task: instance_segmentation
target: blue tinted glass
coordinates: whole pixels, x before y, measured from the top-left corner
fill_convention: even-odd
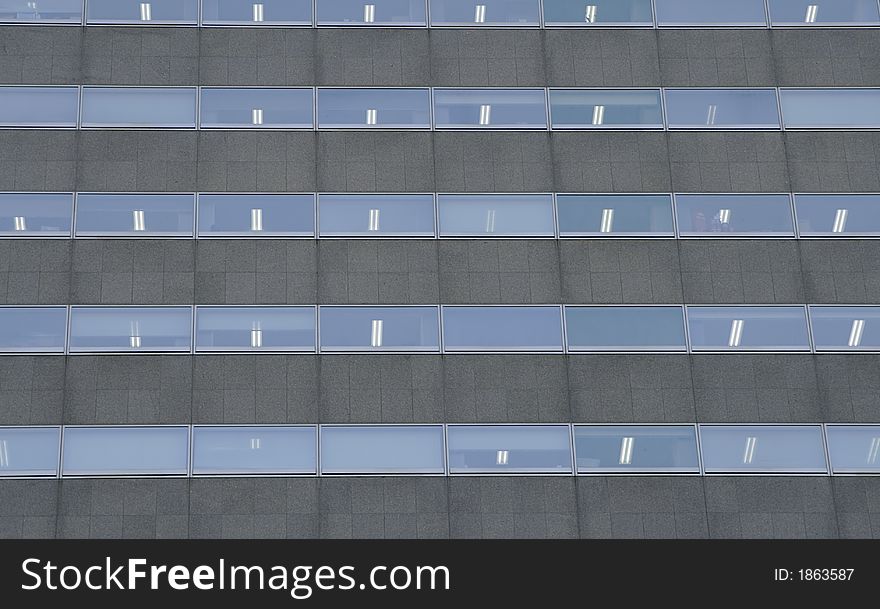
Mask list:
[[[784,123],[786,128],[864,128],[869,129],[880,128],[880,89],[864,89],[841,88],[837,89],[781,89],[780,93]]]
[[[817,425],[805,426],[790,426],[778,425],[718,426],[700,425],[700,442],[703,465],[705,473],[826,473],[826,466],[821,427]]]
[[[189,429],[183,426],[147,427],[108,427],[68,427],[64,428],[62,467],[62,476],[103,475],[186,475],[188,467],[188,443]]]
[[[876,0],[769,0],[770,18],[772,25],[826,26],[831,25],[858,25],[877,24],[880,20],[880,6]]]
[[[151,352],[174,351],[190,352],[191,343],[191,320],[192,312],[190,307],[85,307],[73,306],[71,313],[69,348],[71,352]]]
[[[83,6],[83,0],[19,0],[1,0],[0,5],[0,22],[25,23],[43,23],[47,22],[76,23],[81,23]]]
[[[322,426],[321,431],[321,471],[325,474],[444,474],[443,428],[439,425],[427,426]]]
[[[203,237],[244,236],[251,237],[305,236],[314,236],[315,209],[314,211],[314,195],[235,194],[199,194],[198,199],[198,236]]]
[[[762,26],[766,25],[766,20],[763,0],[739,0],[735,2],[730,2],[726,0],[655,0],[655,8],[658,25],[735,25]]]
[[[849,473],[880,473],[880,426],[876,425],[830,425],[825,427],[832,470],[834,474]]]
[[[317,0],[317,25],[351,25],[370,26],[393,25],[399,26],[406,25],[426,25],[426,9],[424,0],[371,0],[367,2],[360,0]]]
[[[780,128],[776,92],[772,89],[665,89],[667,120],[669,128],[704,129],[776,129]]]
[[[202,0],[202,23],[222,25],[238,24],[255,26],[260,25],[272,26],[281,24],[304,25],[311,25],[312,5],[311,0]]]
[[[439,324],[437,307],[428,306],[416,307],[339,307],[323,306],[319,308],[320,339],[321,351],[439,351]]]
[[[434,237],[434,201],[432,195],[414,194],[392,195],[351,195],[321,194],[319,198],[319,214],[320,222],[319,233],[322,237],[345,236],[375,237],[398,236],[413,236]]]
[[[663,129],[663,120],[659,90],[563,90],[551,89],[550,93],[551,125],[553,129],[631,129],[648,128]]]
[[[319,88],[317,94],[318,122],[319,129],[430,129],[430,89],[341,89]]]
[[[194,195],[190,194],[77,194],[75,236],[122,236],[151,237],[156,236],[191,237],[193,233],[194,209]]]
[[[674,236],[672,206],[671,196],[667,195],[557,195],[556,200],[560,236],[589,236],[593,237],[638,236]]]
[[[431,14],[431,24],[435,26],[468,26],[472,27],[487,26],[537,26],[539,22],[539,0],[430,0]]]
[[[709,307],[687,306],[687,315],[692,350],[733,351],[766,350],[805,351],[810,350],[805,311],[803,306],[759,307]]]
[[[484,473],[572,473],[572,464],[569,426],[562,425],[510,425],[486,426],[450,425],[447,430],[449,472],[453,474]]]
[[[60,428],[56,427],[35,428],[19,427],[0,427],[0,477],[28,476],[27,477],[57,476],[60,444]]]
[[[813,340],[817,351],[880,351],[880,307],[872,306],[849,307],[843,306],[810,306],[810,316]]]
[[[547,125],[545,97],[544,91],[540,89],[434,89],[434,119],[437,129],[452,128],[481,129],[545,129]]]
[[[87,0],[87,22],[91,24],[96,23],[128,23],[146,25],[168,23],[197,24],[198,18],[198,0],[150,0],[145,2],[140,0]]]
[[[675,205],[677,216],[679,234],[683,237],[737,237],[742,236],[781,237],[794,236],[794,232],[789,195],[682,195],[675,195]]]
[[[525,306],[521,307],[505,306],[491,307],[469,306],[445,306],[443,310],[443,328],[444,350],[449,351],[549,351],[558,352],[563,350],[561,312],[558,306]]]
[[[193,475],[250,475],[315,474],[317,465],[317,434],[315,426],[285,427],[263,426],[231,427],[221,426],[193,426]]]
[[[77,127],[78,92],[77,87],[34,87],[0,86],[0,126],[11,127]]]
[[[683,310],[679,307],[577,307],[569,306],[565,309],[568,346],[570,350],[599,351],[627,351],[634,350],[657,351],[686,351]]]
[[[871,236],[880,236],[880,195],[843,194],[839,195],[827,194],[805,195],[797,194],[795,198],[795,206],[799,235],[805,236],[840,237]]]
[[[552,196],[548,194],[528,195],[488,195],[438,195],[438,201],[440,236],[495,237],[527,236],[544,237],[551,237],[555,235]]]
[[[0,352],[63,353],[65,344],[67,313],[66,307],[0,307]]]
[[[200,124],[201,128],[236,128],[269,129],[279,128],[292,129],[302,128],[313,129],[313,93],[312,89],[248,88],[231,89],[203,88],[201,92]]]
[[[573,0],[543,0],[543,13],[544,23],[549,26],[588,26],[593,25],[600,26],[615,25],[638,26],[652,26],[653,22],[651,0],[587,0],[580,2]]]
[[[9,237],[70,237],[71,225],[73,210],[73,195],[68,193],[0,193],[0,236]]]
[[[637,472],[652,473],[656,472],[671,473],[699,473],[695,427],[684,426],[574,426],[574,441],[578,473]]]
[[[196,307],[196,351],[315,351],[315,307]]]
[[[196,91],[195,87],[187,88],[106,87],[83,87],[81,127],[136,127],[159,128],[194,128],[196,113]]]

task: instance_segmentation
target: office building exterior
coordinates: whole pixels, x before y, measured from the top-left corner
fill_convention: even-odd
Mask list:
[[[880,536],[880,81],[880,4],[875,0],[547,0],[312,1],[166,0],[0,0],[0,496],[0,537],[537,538],[870,538]]]

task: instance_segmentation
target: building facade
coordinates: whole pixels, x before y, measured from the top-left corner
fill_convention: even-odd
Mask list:
[[[0,459],[0,537],[17,537],[446,537],[880,538],[879,424],[880,348],[871,328],[880,299],[879,197],[828,198],[880,192],[880,6],[872,2],[756,2],[761,14],[736,24],[716,6],[719,23],[666,1],[618,3],[633,10],[604,24],[602,3],[556,3],[533,13],[519,3],[437,3],[432,27],[418,26],[419,12],[386,19],[379,0],[313,25],[269,20],[272,3],[242,3],[245,16],[209,19],[198,11],[164,16],[163,2],[129,3],[120,15],[91,1],[86,24],[51,23],[26,1],[0,9],[0,124],[0,222],[0,277],[0,425],[10,447],[38,445],[9,435],[41,427],[72,453],[79,427],[183,429],[185,469],[114,470],[115,453],[101,451],[80,469],[15,471],[15,454]],[[225,469],[199,476],[188,443],[200,426],[324,426],[312,472]],[[440,470],[331,470],[327,429],[348,424],[362,430],[404,424],[433,428],[440,443]],[[270,348],[272,325],[246,327],[250,344],[232,345],[197,319],[200,310],[233,311],[254,307],[300,306],[319,336]],[[244,227],[203,231],[210,195],[302,194],[312,234],[254,234],[272,221],[267,207],[248,198]],[[243,122],[234,103],[207,113],[210,88],[304,90],[311,127],[287,117],[279,126],[250,101]],[[454,437],[453,428],[481,431],[481,424],[565,430],[569,453],[511,436],[498,443]],[[107,313],[134,307],[155,307],[183,314],[183,340],[163,326],[154,345],[149,323],[124,318],[121,348],[100,329],[117,327]],[[345,228],[345,219],[389,200],[398,194],[409,209],[424,203],[428,229],[380,230],[395,208],[370,213],[366,228]],[[687,461],[626,470],[653,432],[680,430]],[[394,322],[366,307],[423,307],[419,340],[394,343]],[[74,224],[35,220],[14,206],[52,192],[76,214]],[[376,108],[345,106],[367,88],[420,91],[426,101]],[[653,195],[659,210],[645,228],[615,229],[643,200],[568,198],[568,195]],[[126,112],[160,113],[172,88],[189,96],[192,121],[126,119]],[[22,119],[43,108],[36,86],[70,96],[73,118]],[[154,233],[150,204],[120,195],[182,195],[183,208],[155,208],[174,219]],[[663,308],[682,331],[662,344],[638,321]],[[16,348],[14,328],[38,307],[41,348]],[[611,428],[611,467],[589,449],[589,431]],[[625,305],[643,305],[637,316],[575,320],[580,305],[624,314]],[[639,330],[621,342],[590,342],[606,323]],[[832,226],[807,225],[812,195],[831,211]],[[339,195],[378,194],[362,208],[330,207]],[[723,89],[758,96],[707,102],[686,97]],[[823,338],[822,314],[844,331],[842,342]],[[125,445],[83,436],[80,446],[124,451]],[[848,445],[868,453],[862,465],[842,466]],[[822,20],[833,3],[856,7],[830,24]],[[773,433],[813,432],[806,448]],[[517,316],[525,310],[555,315],[544,336],[542,319]],[[711,441],[711,429],[731,432],[731,447]],[[340,107],[321,100],[322,91],[342,91]],[[158,104],[124,94],[159,90]],[[148,448],[165,457],[179,446],[160,442]],[[121,206],[124,230],[112,225],[113,205]],[[476,313],[454,328],[453,311]],[[559,90],[575,92],[569,115]],[[537,457],[520,467],[518,448]],[[764,447],[781,446],[761,467]],[[591,202],[600,226],[586,226]],[[474,100],[441,98],[476,90]],[[365,310],[361,326],[344,315]],[[738,229],[725,213],[752,223]],[[768,220],[782,204],[781,225]]]

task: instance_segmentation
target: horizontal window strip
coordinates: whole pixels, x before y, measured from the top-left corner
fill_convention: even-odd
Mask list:
[[[33,238],[185,238],[189,239],[240,238],[288,238],[325,239],[342,238],[487,239],[498,238],[583,239],[631,238],[672,239],[713,239],[880,238],[880,193],[836,194],[785,193],[771,194],[587,194],[565,193],[516,194],[409,193],[365,194],[311,193],[286,194],[242,193],[102,193],[0,192],[0,239]]]
[[[344,1],[304,0],[114,0],[44,0],[37,2],[22,0],[7,0],[0,10],[0,22],[11,23],[164,26],[331,27],[534,28],[572,27],[589,28],[616,27],[867,27],[880,25],[880,8],[876,0],[766,0],[741,0],[735,4],[718,0],[588,0],[584,2],[569,0],[478,0],[397,0]]]
[[[551,424],[427,424],[72,426],[0,427],[0,478],[165,477],[210,476],[473,475],[880,475],[880,424]]]
[[[794,305],[394,305],[370,306],[348,305],[297,306],[22,306],[0,305],[0,354],[161,353],[370,353],[445,354],[468,353],[544,353],[548,354],[635,353],[880,353],[880,306]]]
[[[685,130],[689,131],[880,130],[880,88],[604,88],[468,88],[212,87],[77,86],[0,85],[0,127],[11,129],[113,129],[254,130],[481,131],[520,131]]]

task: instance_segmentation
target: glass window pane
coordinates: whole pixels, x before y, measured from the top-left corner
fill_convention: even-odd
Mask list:
[[[426,9],[424,0],[372,0],[368,3],[361,0],[317,0],[317,25],[348,25],[371,26],[393,25],[397,26],[414,25],[426,26]]]
[[[319,88],[317,92],[318,127],[322,129],[430,129],[430,92],[428,88],[412,89],[351,89]]]
[[[704,471],[710,473],[826,473],[826,462],[822,438],[822,430],[819,425],[801,426],[766,425],[730,426],[700,425],[700,442]]]
[[[451,128],[479,129],[546,129],[547,122],[544,91],[540,89],[434,89],[434,117],[435,125],[438,129]]]
[[[320,227],[319,234],[323,237],[350,236],[363,237],[418,236],[434,237],[434,203],[433,196],[429,194],[375,195],[331,195],[323,194],[318,197]]]
[[[489,26],[539,26],[539,5],[538,0],[480,0],[476,2],[472,0],[430,0],[432,26],[468,26],[472,27]]]
[[[293,426],[289,427],[261,426],[230,427],[224,426],[193,426],[193,475],[254,475],[315,474],[317,465],[317,432],[315,426]]]
[[[809,351],[810,345],[808,336],[805,310],[803,306],[759,307],[710,307],[688,306],[687,311],[690,343],[693,350],[728,351],[753,351],[766,350]]]
[[[574,426],[574,438],[577,468],[578,473],[651,473],[655,472],[670,473],[700,473],[699,467],[695,428],[691,426]]]
[[[35,428],[21,427],[0,427],[0,477],[28,477],[57,476],[60,445],[60,428],[56,427]]]
[[[594,25],[601,27],[611,25],[640,26],[653,26],[651,0],[588,0],[581,2],[570,0],[543,0],[543,13],[544,23],[549,26],[576,26],[583,27]]]
[[[202,0],[202,23],[206,25],[265,25],[269,26],[284,25],[311,25],[312,17],[312,0]]]
[[[577,307],[569,306],[565,309],[568,346],[570,350],[583,351],[686,351],[686,344],[684,326],[684,315],[681,307]]]
[[[313,89],[249,88],[203,88],[201,92],[200,124],[201,128],[302,129],[313,129]]]
[[[739,0],[735,2],[730,2],[726,0],[655,0],[655,8],[658,25],[731,25],[762,26],[766,25],[766,20],[763,0]]]
[[[880,473],[880,426],[876,425],[867,426],[863,425],[830,425],[825,427],[832,470],[834,474],[853,473]]]
[[[73,211],[73,194],[67,193],[0,193],[0,237],[70,237]]]
[[[68,427],[64,428],[62,467],[62,476],[107,475],[186,475],[188,463],[188,444],[189,428],[181,426],[144,427],[107,426],[103,427]]]
[[[0,307],[0,352],[63,353],[65,345],[67,314],[66,306],[58,307]]]
[[[439,425],[426,426],[322,426],[321,431],[321,470],[323,474],[444,474],[443,428]]]
[[[443,311],[443,338],[445,351],[546,351],[561,352],[563,348],[561,310],[556,306],[444,306]]]
[[[876,0],[769,0],[770,18],[773,25],[801,26],[856,25],[877,24],[880,20],[880,6]]]
[[[675,200],[679,234],[683,237],[738,237],[745,236],[768,237],[783,237],[794,236],[790,197],[786,195],[686,195],[677,194]]]
[[[438,195],[440,236],[451,237],[513,237],[520,236],[551,237],[555,236],[552,194],[524,195],[481,195]]]
[[[192,312],[190,307],[84,307],[72,306],[69,346],[70,352],[189,352],[191,344],[191,324]]]
[[[670,195],[557,195],[556,200],[560,236],[576,237],[580,236],[603,237],[634,236],[644,237],[653,236],[674,237],[672,203]]]
[[[224,237],[228,236],[265,237],[295,236],[308,237],[314,236],[315,211],[314,195],[236,194],[198,194],[198,236],[203,237]]]
[[[321,351],[439,351],[439,324],[437,307],[430,306],[412,307],[343,307],[319,306],[320,341]]]
[[[196,351],[315,351],[315,307],[196,307]]]
[[[644,128],[657,129],[664,128],[659,90],[558,90],[554,89],[550,91],[551,123],[552,129],[640,129]]]
[[[40,0],[36,2],[32,0],[3,0],[0,4],[0,22],[25,23],[47,23],[51,22],[72,23],[81,23],[82,19],[83,0]]]
[[[572,473],[572,464],[569,427],[565,425],[502,425],[494,426],[462,425],[450,425],[447,430],[449,470],[451,474],[488,473]]]
[[[863,89],[842,88],[838,89],[780,89],[780,95],[785,128],[862,128],[869,129],[880,128],[880,89]]]
[[[772,89],[665,89],[667,120],[670,129],[776,129],[780,128],[776,92]]]
[[[794,196],[799,235],[804,236],[839,237],[880,236],[880,195],[843,194],[839,195],[825,194],[807,195],[799,194]]]
[[[194,194],[89,194],[81,193],[77,195],[75,234],[79,237],[99,236],[168,237],[189,237],[193,236],[194,210]]]
[[[0,90],[0,126],[9,127],[57,127],[77,127],[78,87],[36,87],[2,86]]]
[[[880,351],[880,306],[810,306],[810,315],[813,339],[817,351]]]
[[[105,127],[194,128],[196,113],[196,91],[195,87],[187,88],[104,87],[83,87],[81,127]]]
[[[150,0],[146,2],[139,0],[87,0],[87,23],[92,24],[111,23],[126,23],[146,25],[169,23],[190,24],[197,25],[198,15],[198,0]]]

